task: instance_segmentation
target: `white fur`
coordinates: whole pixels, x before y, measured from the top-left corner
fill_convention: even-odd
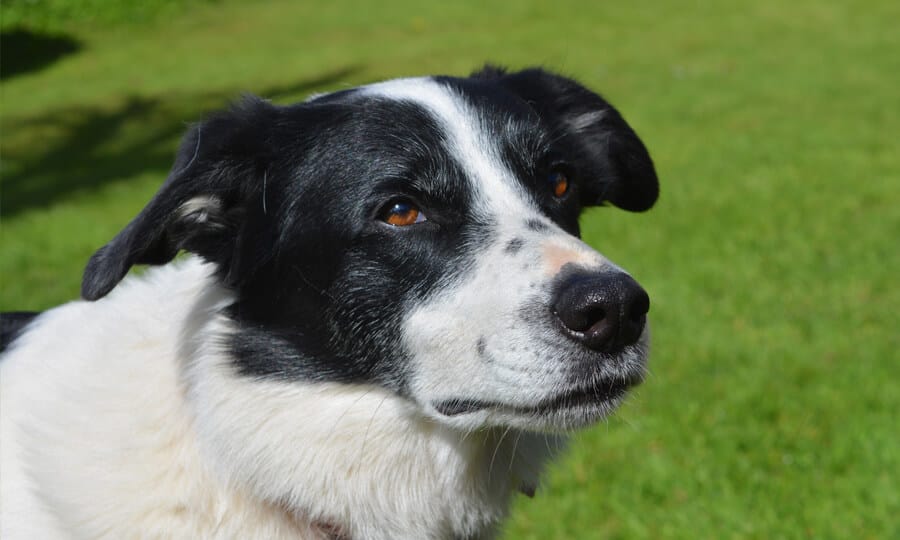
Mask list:
[[[440,538],[480,532],[488,535],[505,513],[510,493],[523,486],[535,486],[542,464],[560,444],[552,437],[487,431],[469,434],[433,423],[409,402],[372,386],[262,381],[235,375],[215,338],[232,331],[214,312],[231,300],[209,277],[211,267],[193,259],[150,270],[144,278],[128,278],[107,297],[96,302],[72,302],[41,315],[0,362],[2,449],[0,520],[3,539],[106,538],[170,538],[268,538],[325,537],[318,525],[335,523],[353,538]]]

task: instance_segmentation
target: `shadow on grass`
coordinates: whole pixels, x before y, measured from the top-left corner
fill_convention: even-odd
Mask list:
[[[78,41],[68,35],[55,35],[39,33],[25,28],[14,28],[0,33],[0,80],[6,80],[15,76],[42,69],[52,64],[61,58],[79,51],[83,47]]]
[[[109,182],[133,177],[144,172],[158,172],[162,178],[171,166],[177,144],[188,123],[202,119],[209,111],[222,108],[239,97],[238,91],[218,91],[204,94],[157,96],[132,96],[108,106],[82,107],[58,110],[21,120],[4,121],[3,169],[0,211],[4,219],[36,207],[45,206],[78,192],[95,189]],[[357,71],[358,67],[348,67],[294,83],[262,89],[257,93],[263,97],[273,99],[311,92],[339,82]]]

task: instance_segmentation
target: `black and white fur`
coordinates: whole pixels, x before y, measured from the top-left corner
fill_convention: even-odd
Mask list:
[[[639,310],[631,339],[605,336],[597,346],[558,309],[586,311],[583,304],[619,291],[628,275],[578,239],[581,209],[606,202],[634,212],[648,209],[657,198],[657,180],[650,157],[635,133],[605,100],[571,80],[535,68],[513,73],[490,67],[465,78],[437,77],[394,80],[314,98],[285,108],[252,98],[193,127],[184,139],[169,177],[148,206],[86,265],[81,299],[37,315],[4,315],[0,402],[0,525],[2,538],[297,538],[408,539],[493,537],[515,491],[534,493],[543,466],[563,444],[566,431],[589,425],[610,412],[644,373],[649,338]],[[385,209],[399,200],[420,210],[422,222],[400,227],[384,222]],[[557,198],[546,178],[561,169],[571,185]],[[124,277],[135,264],[157,265],[138,277]],[[172,262],[181,249],[192,254]]]

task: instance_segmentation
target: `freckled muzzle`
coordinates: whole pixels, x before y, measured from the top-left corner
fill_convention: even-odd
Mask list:
[[[625,347],[637,342],[643,331],[649,306],[649,297],[636,281],[624,272],[605,272],[597,273],[579,272],[564,277],[557,287],[553,310],[561,324],[563,332],[589,349],[610,354],[618,353]]]

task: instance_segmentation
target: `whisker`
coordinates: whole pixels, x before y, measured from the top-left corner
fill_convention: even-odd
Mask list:
[[[495,459],[500,448],[506,436],[512,428],[508,426],[501,436],[498,442],[496,443],[489,466],[488,477],[491,477],[494,463]]]

